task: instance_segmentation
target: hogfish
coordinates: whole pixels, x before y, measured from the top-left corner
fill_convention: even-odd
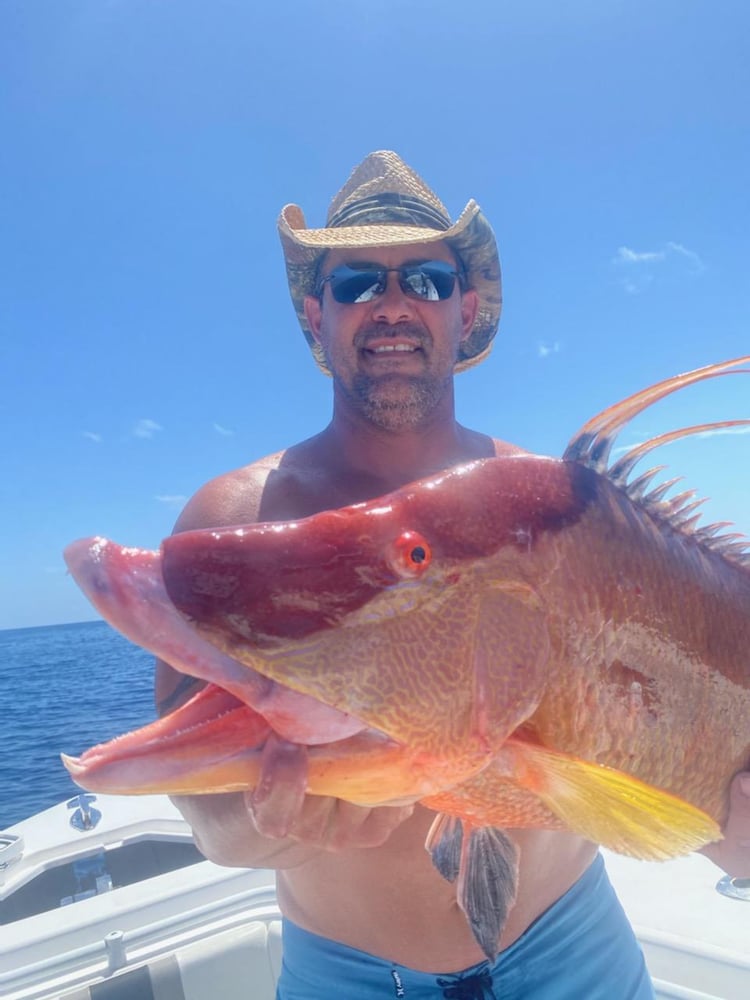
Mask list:
[[[669,483],[653,486],[660,467],[636,478],[631,470],[652,448],[691,433],[750,424],[750,419],[702,425],[664,434],[610,461],[615,435],[633,416],[669,393],[701,380],[737,371],[749,356],[670,378],[604,411],[581,428],[561,459],[527,455],[483,459],[460,465],[376,499],[294,521],[190,531],[170,536],[157,552],[126,548],[101,538],[78,541],[65,550],[70,573],[113,627],[178,668],[210,683],[172,715],[65,762],[76,782],[94,791],[192,793],[247,789],[273,780],[277,754],[296,744],[301,793],[332,795],[366,806],[420,801],[438,814],[427,844],[441,873],[458,881],[459,899],[484,950],[492,955],[514,892],[515,857],[503,827],[568,829],[617,851],[652,860],[676,856],[720,838],[731,777],[750,763],[750,560],[746,539],[721,524],[699,527],[694,493],[669,498]]]

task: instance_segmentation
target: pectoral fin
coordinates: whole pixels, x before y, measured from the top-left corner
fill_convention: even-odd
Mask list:
[[[520,785],[532,792],[573,831],[612,850],[645,860],[664,860],[699,849],[707,843],[722,838],[719,826],[708,814],[670,793],[649,785],[619,770],[582,760],[526,741],[511,739],[503,747],[503,761]]]
[[[454,816],[439,813],[434,820],[428,833],[425,846],[435,867],[444,879],[452,883],[456,881],[460,868],[462,843],[463,839],[463,828],[461,820]]]
[[[509,912],[515,901],[517,890],[518,847],[502,832],[490,827],[473,827],[454,817],[438,815],[429,832],[426,845],[439,872],[449,881],[457,881],[457,901],[464,912],[476,941],[490,961],[494,961],[498,953],[500,936]]]

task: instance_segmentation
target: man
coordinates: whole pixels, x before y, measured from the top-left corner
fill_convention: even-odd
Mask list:
[[[653,994],[638,946],[607,881],[596,846],[572,834],[533,830],[511,831],[520,851],[518,897],[500,939],[501,954],[493,968],[486,961],[456,903],[455,889],[435,871],[423,844],[434,815],[420,806],[364,808],[333,799],[303,795],[295,754],[279,761],[272,787],[255,793],[177,799],[205,855],[222,864],[272,867],[278,871],[278,895],[284,918],[284,967],[278,991],[282,1000],[325,997],[571,998],[640,1000]],[[309,230],[298,206],[286,206],[278,221],[291,292],[300,323],[320,367],[333,377],[333,420],[313,438],[207,483],[186,506],[175,530],[301,517],[378,496],[414,480],[471,459],[520,452],[518,448],[462,426],[455,420],[453,374],[485,358],[498,325],[501,302],[500,268],[493,231],[473,200],[455,223],[427,185],[393,152],[368,155],[332,202],[325,229]],[[185,697],[192,683],[161,663],[157,671],[157,700],[164,711]],[[750,815],[732,836],[750,836]]]

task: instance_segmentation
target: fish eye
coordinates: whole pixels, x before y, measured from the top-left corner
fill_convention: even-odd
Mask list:
[[[431,549],[425,538],[417,532],[407,530],[401,533],[389,546],[386,558],[390,567],[397,576],[404,579],[412,579],[421,576],[431,563]]]

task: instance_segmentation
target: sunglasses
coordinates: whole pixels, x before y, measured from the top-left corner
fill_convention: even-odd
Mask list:
[[[324,285],[329,283],[333,298],[338,302],[344,304],[367,303],[386,291],[388,273],[397,273],[400,287],[403,293],[409,297],[425,301],[442,301],[452,296],[457,278],[461,282],[461,275],[451,264],[441,261],[427,261],[419,264],[404,265],[397,268],[378,267],[371,265],[356,266],[342,265],[335,268],[318,283],[318,295],[322,295]]]

